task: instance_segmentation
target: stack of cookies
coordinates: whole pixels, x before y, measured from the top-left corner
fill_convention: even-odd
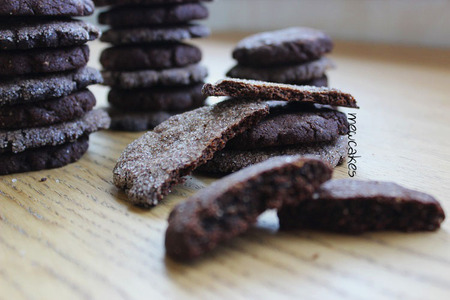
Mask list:
[[[256,34],[248,37],[239,42],[233,52],[233,58],[237,60],[238,64],[227,73],[227,76],[234,78],[248,79],[289,84],[319,86],[328,86],[328,80],[325,73],[327,69],[334,67],[334,63],[323,55],[332,51],[333,45],[331,38],[323,32],[315,29],[300,27],[294,27],[281,30]]]
[[[49,1],[27,0],[4,1],[0,7],[0,175],[60,167],[77,160],[88,150],[88,134],[109,126],[109,118],[105,112],[98,110],[92,110],[97,101],[94,96],[86,87],[92,84],[100,83],[102,80],[100,72],[86,66],[89,58],[89,49],[84,43],[96,39],[100,34],[98,29],[81,21],[74,20],[69,17],[89,15],[93,13],[94,7],[92,0],[63,0]]]
[[[327,162],[334,167],[342,163],[347,156],[348,146],[347,136],[349,129],[349,124],[344,113],[338,111],[333,107],[340,106],[358,108],[355,99],[349,94],[343,93],[338,90],[321,87],[299,86],[238,79],[226,79],[214,84],[205,84],[204,93],[209,96],[228,96],[238,99],[266,100],[269,107],[269,114],[260,122],[229,141],[223,151],[215,153],[214,158],[199,168],[203,171],[214,173],[231,173],[276,156],[285,155],[314,155]]]
[[[104,70],[105,85],[112,86],[107,99],[111,106],[108,111],[112,119],[111,129],[130,131],[139,131],[151,129],[172,115],[193,109],[204,105],[205,98],[200,91],[207,73],[206,68],[198,64],[203,56],[198,47],[181,42],[185,39],[207,37],[210,32],[206,26],[190,23],[195,20],[208,18],[208,9],[200,2],[208,0],[172,0],[168,1],[154,0],[98,0],[94,2],[99,6],[109,5],[113,7],[99,15],[99,22],[112,27],[102,35],[101,41],[114,45],[103,51],[100,60]]]

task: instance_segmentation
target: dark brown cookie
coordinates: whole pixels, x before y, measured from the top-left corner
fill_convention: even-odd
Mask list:
[[[64,166],[79,160],[88,149],[88,136],[83,136],[73,142],[71,142],[56,146],[47,146],[34,149],[30,149],[20,153],[15,154],[9,153],[0,154],[0,175],[3,175],[48,169],[57,168]]]
[[[198,84],[193,86],[179,87],[169,87],[142,89],[125,90],[119,89],[111,89],[108,96],[108,100],[111,105],[124,111],[162,111],[160,110],[176,111],[192,109],[203,106],[206,98],[201,92],[202,84]]]
[[[233,78],[237,78],[257,80],[270,82],[292,84],[299,84],[297,83],[323,77],[327,69],[332,68],[334,65],[330,59],[326,58],[321,58],[321,59],[301,64],[277,67],[258,67],[260,68],[237,65],[230,70],[226,75]]]
[[[267,104],[259,102],[252,102],[229,100],[210,106],[203,107],[181,114],[173,116],[129,145],[119,158],[113,173],[114,184],[119,188],[125,190],[129,201],[136,205],[151,206],[157,205],[170,191],[173,185],[183,181],[183,176],[187,175],[197,167],[213,157],[214,152],[221,150],[229,139],[253,126],[268,114],[269,110]]]
[[[215,248],[220,244],[247,231],[250,226],[255,223],[259,215],[268,209],[279,209],[285,205],[293,205],[298,204],[312,196],[322,183],[331,178],[332,170],[327,164],[317,159],[294,156],[283,156],[268,160],[221,179],[191,197],[174,208],[169,217],[165,241],[166,253],[175,259],[184,260],[194,259]]]
[[[0,109],[0,129],[14,129],[45,126],[73,120],[82,116],[89,111],[95,106],[96,102],[95,96],[88,90],[83,90],[61,98],[37,102],[28,104],[11,106],[5,106]]]
[[[11,105],[29,103],[36,101],[62,97],[83,89],[92,84],[101,83],[103,78],[98,70],[88,67],[77,70],[68,72],[52,74],[27,76],[25,77],[14,77],[0,81],[0,107],[7,105]]]
[[[82,45],[89,41],[95,40],[100,36],[100,32],[98,28],[82,21],[67,19],[59,20],[34,19],[13,17],[11,18],[1,18],[0,23],[0,50],[20,50],[39,48],[52,48]]]
[[[111,29],[105,32],[100,39],[101,41],[115,45],[137,44],[148,43],[176,42],[188,39],[205,37],[210,35],[210,30],[204,25],[189,24],[185,25],[172,26],[160,27],[143,27],[120,29]]]
[[[318,59],[332,50],[333,46],[331,38],[321,31],[315,29],[299,27],[293,27],[285,29],[268,32],[259,33],[248,37],[239,42],[233,52],[233,57],[242,65],[254,66],[258,67],[265,66],[274,66],[286,64],[297,64]]]
[[[98,19],[100,24],[105,24],[115,28],[133,27],[144,26],[164,25],[185,23],[194,20],[204,19],[208,17],[208,9],[200,3],[187,3],[183,4],[176,4],[160,6],[126,6],[114,7],[111,9],[100,14]]]
[[[328,81],[328,79],[326,75],[323,76],[319,78],[313,79],[306,81],[293,82],[290,84],[301,85],[305,85],[319,87],[327,87],[329,86]]]
[[[301,105],[294,105],[298,103],[273,102],[270,115],[252,128],[237,136],[228,142],[226,149],[246,150],[257,149],[268,147],[317,143],[334,141],[341,135],[347,135],[349,125],[345,114],[332,109]]]
[[[150,130],[157,126],[171,117],[178,113],[172,112],[167,112],[163,111],[155,112],[128,112],[112,108],[109,108],[107,111],[111,119],[110,130],[127,131],[145,131]]]
[[[110,122],[108,114],[101,110],[91,110],[82,117],[73,121],[53,125],[44,127],[39,127],[24,129],[20,129],[11,131],[5,130],[0,130],[0,152],[1,154],[9,152],[16,153],[22,152],[28,149],[37,148],[47,146],[54,146],[63,144],[68,142],[72,142],[83,136],[99,130],[109,128]]]
[[[428,194],[408,189],[394,183],[370,181],[361,181],[346,179],[327,181],[311,198],[294,206],[285,206],[278,213],[281,229],[313,229],[356,234],[371,231],[394,230],[410,232],[415,231],[433,231],[438,229],[446,216],[438,201]]]
[[[105,6],[126,5],[155,5],[176,4],[186,3],[197,2],[209,2],[213,0],[94,0],[95,5],[100,7]]]
[[[40,73],[62,72],[77,69],[85,66],[89,59],[89,47],[86,45],[62,48],[41,49],[23,50],[16,50],[2,51],[0,54],[0,76],[7,76],[26,75]]]
[[[91,15],[94,11],[94,3],[90,0],[8,0],[6,1],[2,1],[0,7],[0,16],[86,16]]]
[[[108,70],[121,71],[156,69],[156,70],[182,67],[200,62],[202,55],[201,50],[196,46],[180,43],[174,43],[176,44],[146,45],[118,46],[105,49],[101,54],[100,61],[103,67]]]
[[[299,86],[284,84],[250,80],[238,79],[229,79],[221,80],[214,84],[204,84],[203,93],[208,96],[228,96],[236,98],[249,99],[276,100],[280,100],[296,102],[314,103],[326,105],[358,108],[356,101],[353,96],[336,89],[326,88],[321,88],[309,86]]]
[[[232,173],[247,167],[264,161],[273,157],[285,155],[309,155],[314,156],[330,164],[330,166],[335,167],[343,162],[347,156],[348,148],[348,140],[346,136],[341,136],[336,140],[329,143],[323,143],[311,145],[299,145],[249,150],[223,150],[215,154],[213,159],[198,168],[198,171],[214,174]]]
[[[131,71],[128,72],[124,71],[101,71],[104,78],[104,84],[110,86],[125,89],[148,88],[158,86],[172,86],[189,85],[205,81],[204,80],[208,74],[207,68],[201,65],[196,64],[181,68],[174,68],[162,70],[153,70]]]

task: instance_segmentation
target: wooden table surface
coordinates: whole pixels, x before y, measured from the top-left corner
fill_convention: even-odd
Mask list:
[[[279,234],[275,212],[265,213],[252,230],[195,263],[179,264],[165,257],[164,238],[168,215],[172,207],[199,189],[209,184],[212,179],[196,176],[174,190],[161,205],[149,210],[132,207],[125,202],[125,195],[112,185],[112,170],[119,155],[125,146],[142,134],[105,131],[91,136],[90,150],[80,161],[64,168],[0,177],[0,299],[114,299],[207,298],[217,297],[231,299],[257,298],[332,299],[450,299],[450,221],[445,221],[441,230],[435,233],[375,233],[353,236],[306,231]],[[339,68],[330,72],[331,86],[353,93],[361,106],[360,110],[344,110],[356,113],[358,153],[356,178],[393,181],[405,186],[430,193],[440,200],[445,210],[450,213],[449,181],[450,177],[450,51],[347,43],[337,43],[333,56]],[[231,49],[241,35],[217,35],[213,38],[194,42],[204,49],[204,62],[210,69],[210,81],[218,80],[233,63],[230,57]],[[105,105],[106,87],[94,87],[100,106]],[[93,42],[91,64],[97,66],[98,53],[103,46]],[[337,167],[334,177],[339,178],[347,177],[347,165]]]

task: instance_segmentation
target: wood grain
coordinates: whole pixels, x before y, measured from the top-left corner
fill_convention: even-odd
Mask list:
[[[219,298],[242,299],[254,298],[335,299],[450,299],[450,226],[448,220],[437,233],[378,233],[352,236],[306,231],[278,233],[276,216],[273,211],[264,214],[255,228],[197,262],[190,264],[178,264],[165,257],[163,242],[167,216],[174,205],[215,179],[196,175],[174,190],[161,205],[149,211],[127,205],[123,194],[112,185],[112,170],[119,155],[126,145],[141,134],[104,131],[91,136],[89,152],[78,162],[60,169],[0,177],[0,299],[104,299]],[[338,42],[333,56],[339,68],[330,72],[331,85],[353,94],[362,108],[357,111],[357,167],[357,178],[394,181],[405,186],[431,193],[441,201],[445,210],[450,211],[449,187],[450,169],[450,100],[450,51]],[[206,63],[210,69],[210,81],[218,80],[233,63],[230,57],[232,46],[243,36],[231,34],[218,36],[202,41],[196,41],[204,50]],[[104,87],[93,87],[101,106],[106,104]],[[92,43],[92,63],[95,67],[101,44]],[[336,170],[335,178],[348,176],[345,164]]]

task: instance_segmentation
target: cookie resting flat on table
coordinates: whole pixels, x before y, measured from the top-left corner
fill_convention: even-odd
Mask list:
[[[172,117],[130,144],[121,155],[113,172],[114,184],[119,188],[124,190],[130,202],[137,205],[152,206],[157,205],[175,184],[183,181],[183,176],[187,175],[200,165],[212,158],[215,152],[224,148],[227,141],[231,139],[236,135],[252,127],[268,114],[269,110],[267,104],[260,102],[255,102],[240,100],[228,100],[212,106],[207,106]]]
[[[167,254],[176,259],[187,260],[195,258],[215,248],[221,243],[241,234],[256,222],[258,216],[268,209],[278,209],[286,205],[295,205],[310,197],[321,184],[331,178],[332,170],[327,164],[317,159],[295,156],[280,156],[240,171],[217,181],[198,192],[174,208],[169,217],[165,243]]]

